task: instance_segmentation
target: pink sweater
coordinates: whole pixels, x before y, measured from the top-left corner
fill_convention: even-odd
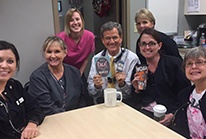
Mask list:
[[[72,65],[80,69],[82,65],[89,55],[93,52],[94,52],[95,48],[95,38],[93,33],[87,30],[84,30],[83,34],[78,44],[75,43],[71,37],[67,35],[64,31],[56,35],[57,36],[64,40],[64,41],[67,46],[67,55],[64,60],[64,63],[66,63],[70,65]]]

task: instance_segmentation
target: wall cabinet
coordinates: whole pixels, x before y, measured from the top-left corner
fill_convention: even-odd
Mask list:
[[[194,4],[196,1],[199,1],[197,0],[185,0],[185,1],[184,15],[206,15],[206,9],[205,4],[206,6],[206,0],[199,0],[201,2],[199,3],[200,5],[199,11],[192,11],[190,12],[188,4],[190,2]]]

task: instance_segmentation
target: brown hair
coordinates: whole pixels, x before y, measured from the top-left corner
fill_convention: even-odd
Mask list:
[[[82,32],[84,29],[84,25],[85,27],[84,23],[85,25],[84,19],[81,13],[78,9],[74,8],[72,8],[68,10],[65,16],[64,30],[68,36],[71,32],[70,27],[68,24],[70,21],[74,13],[77,12],[79,14],[82,21]]]

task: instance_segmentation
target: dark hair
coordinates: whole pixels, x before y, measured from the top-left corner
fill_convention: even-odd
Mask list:
[[[141,38],[143,34],[146,34],[150,36],[156,40],[158,44],[159,43],[162,42],[160,37],[158,31],[154,30],[156,29],[150,28],[145,28],[142,33],[141,33],[139,38],[137,42],[140,43]]]
[[[17,50],[14,45],[8,42],[1,40],[0,41],[0,51],[3,50],[11,50],[15,56],[16,61],[17,65],[16,63],[17,71],[19,71],[20,67],[20,58]]]
[[[114,28],[116,28],[118,30],[119,36],[123,36],[123,32],[122,29],[121,24],[120,24],[116,22],[115,22],[110,21],[106,23],[101,26],[101,30],[100,34],[101,38],[103,38],[103,34],[105,31],[109,31],[113,29]]]

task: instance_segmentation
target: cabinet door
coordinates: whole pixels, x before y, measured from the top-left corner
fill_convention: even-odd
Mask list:
[[[178,31],[178,16],[179,0],[147,0],[146,2],[146,6],[153,14],[154,15],[157,22],[155,25],[155,27],[156,29],[165,33],[169,35],[172,35],[177,33]],[[160,10],[160,6],[161,8],[161,13]]]

